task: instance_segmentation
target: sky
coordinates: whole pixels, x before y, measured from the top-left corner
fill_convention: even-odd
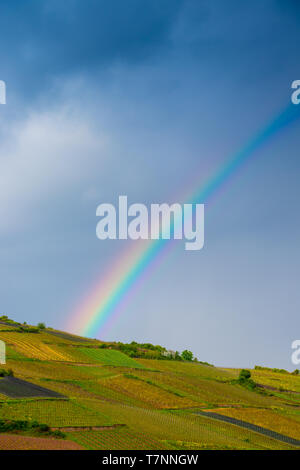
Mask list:
[[[0,7],[0,77],[7,85],[7,104],[0,107],[0,312],[16,320],[34,324],[40,322],[61,329],[88,290],[131,245],[132,241],[114,240],[99,241],[96,236],[96,207],[103,202],[117,204],[119,195],[127,195],[130,203],[178,202],[183,192],[200,186],[260,129],[290,103],[292,81],[299,79],[300,6],[289,0],[254,0],[250,2],[212,0],[84,0],[2,0]],[[277,135],[253,155],[246,165],[215,197],[205,211],[205,244],[203,250],[187,252],[179,242],[137,290],[110,329],[100,338],[107,340],[149,342],[175,350],[191,349],[199,359],[221,366],[252,367],[256,364],[293,370],[291,342],[300,336],[299,314],[300,234],[299,201],[299,123],[295,123]]]

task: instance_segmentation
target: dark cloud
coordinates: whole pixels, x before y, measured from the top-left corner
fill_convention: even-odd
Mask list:
[[[298,13],[297,2],[278,0],[243,2],[232,0],[228,2],[205,0],[17,0],[0,0],[0,79],[6,80],[14,93],[19,92],[25,97],[31,97],[49,88],[53,79],[76,74],[93,75],[99,79],[98,72],[117,61],[123,64],[139,64],[158,55],[168,60],[167,51],[175,51],[181,62],[190,55],[197,65],[204,60],[216,60],[222,69],[234,69],[245,63],[253,75],[263,67],[267,73],[268,63],[277,61],[279,56],[285,63],[288,49],[296,49],[299,40]]]
[[[166,44],[170,29],[179,12],[184,0],[83,0],[26,0],[2,0],[0,7],[0,53],[1,61],[0,68],[1,78],[8,80],[16,87],[30,94],[44,85],[53,77],[79,71],[84,73],[88,69],[116,60],[128,62],[140,61],[154,54]]]

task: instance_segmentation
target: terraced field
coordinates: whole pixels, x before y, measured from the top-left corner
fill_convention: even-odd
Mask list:
[[[6,342],[8,346],[14,348],[16,352],[28,358],[36,359],[44,361],[50,360],[53,361],[73,361],[72,356],[59,348],[58,342],[55,337],[56,343],[49,344],[49,335],[42,333],[38,334],[34,333],[5,332],[0,331],[1,339]]]
[[[186,408],[199,405],[196,401],[176,392],[167,389],[162,386],[158,386],[153,383],[148,383],[145,381],[130,377],[130,375],[120,375],[105,380],[104,385],[108,388],[114,391],[132,398],[132,403],[138,402],[142,402],[149,406],[157,409],[176,408]]]
[[[161,442],[143,434],[135,433],[127,428],[122,428],[120,429],[110,429],[102,431],[86,431],[76,432],[68,434],[69,438],[80,445],[89,450],[104,450],[108,449],[115,450],[125,450],[129,449],[140,450],[158,450],[162,448]]]
[[[0,419],[17,420],[34,420],[40,423],[45,423],[52,427],[85,426],[108,426],[114,424],[114,421],[99,410],[90,409],[80,400],[76,401],[72,400],[19,400],[15,402],[11,401],[4,403],[0,410]]]
[[[109,403],[108,402],[100,404],[97,400],[88,400],[88,406],[97,410],[99,406],[107,414],[127,424],[128,428],[134,433],[138,432],[147,436],[151,436],[160,442],[160,449],[182,449],[186,448],[203,449],[288,449],[288,445],[229,424],[219,422],[198,416],[194,412],[184,411],[175,411],[169,412],[151,409],[144,409],[139,407]]]
[[[265,409],[241,408],[236,409],[228,408],[223,409],[218,407],[217,413],[222,415],[227,416],[266,428],[279,433],[290,437],[296,439],[300,440],[300,422],[296,423],[293,419],[271,410]]]
[[[0,450],[60,450],[81,450],[84,448],[78,444],[74,442],[62,440],[46,438],[39,438],[26,436],[22,436],[9,434],[0,434]]]
[[[179,362],[171,360],[137,359],[130,357],[99,342],[52,330],[44,330],[37,333],[20,332],[0,324],[0,339],[7,343],[7,363],[5,367],[13,370],[14,378],[0,378],[0,419],[36,421],[56,429],[67,429],[67,438],[73,441],[74,446],[90,449],[292,449],[296,448],[292,442],[283,442],[276,438],[276,434],[267,436],[228,422],[223,422],[196,413],[204,410],[265,428],[294,439],[300,439],[300,376],[265,370],[251,370],[253,380],[260,385],[254,392],[235,382],[239,372],[235,369],[223,369],[198,363]],[[28,445],[11,434],[3,440],[3,446],[17,448]],[[50,448],[45,439],[34,445]]]
[[[252,375],[253,379],[258,383],[264,385],[273,389],[292,391],[300,393],[300,378],[297,376],[291,374],[277,373],[271,371],[257,370],[253,370]]]
[[[142,368],[143,366],[135,360],[127,356],[121,352],[116,350],[103,349],[89,348],[80,348],[80,352],[89,359],[94,362],[99,362],[103,364],[115,366],[127,367],[132,368]]]

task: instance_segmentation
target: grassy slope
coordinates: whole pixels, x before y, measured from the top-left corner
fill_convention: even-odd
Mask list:
[[[98,362],[102,363],[106,365],[118,366],[122,366],[134,368],[142,368],[141,364],[119,351],[115,350],[88,348],[80,348],[79,351],[89,359],[94,362]]]
[[[8,362],[6,367],[14,369],[15,376],[63,394],[69,399],[9,399],[0,395],[0,418],[15,419],[34,419],[54,427],[74,427],[79,426],[108,427],[104,429],[73,431],[68,432],[69,438],[89,449],[128,449],[132,448],[159,449],[207,449],[286,449],[290,447],[286,444],[230,424],[195,415],[196,409],[210,409],[273,429],[295,438],[300,437],[300,397],[297,393],[281,392],[279,388],[296,392],[300,389],[300,377],[265,371],[255,371],[252,378],[264,385],[283,384],[276,390],[270,390],[273,396],[259,394],[230,383],[237,374],[238,370],[225,370],[199,364],[167,361],[131,359],[118,351],[97,348],[97,341],[81,342],[68,334],[56,335],[46,332],[32,333],[2,332],[0,328],[0,336],[7,344]]]

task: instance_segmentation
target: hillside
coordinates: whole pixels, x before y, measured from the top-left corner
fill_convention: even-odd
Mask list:
[[[296,449],[300,444],[300,377],[281,371],[257,368],[251,372],[251,380],[238,380],[240,371],[236,369],[222,369],[198,362],[170,359],[163,348],[134,343],[136,354],[120,343],[105,343],[46,328],[39,329],[3,320],[0,325],[0,339],[6,343],[7,361],[3,368],[0,380],[0,449],[35,448],[136,449]],[[28,422],[24,428],[17,428],[20,420]],[[151,351],[156,355],[160,359],[149,359]],[[38,427],[35,423],[46,425],[44,435],[42,426]],[[13,423],[10,429],[6,423]]]

